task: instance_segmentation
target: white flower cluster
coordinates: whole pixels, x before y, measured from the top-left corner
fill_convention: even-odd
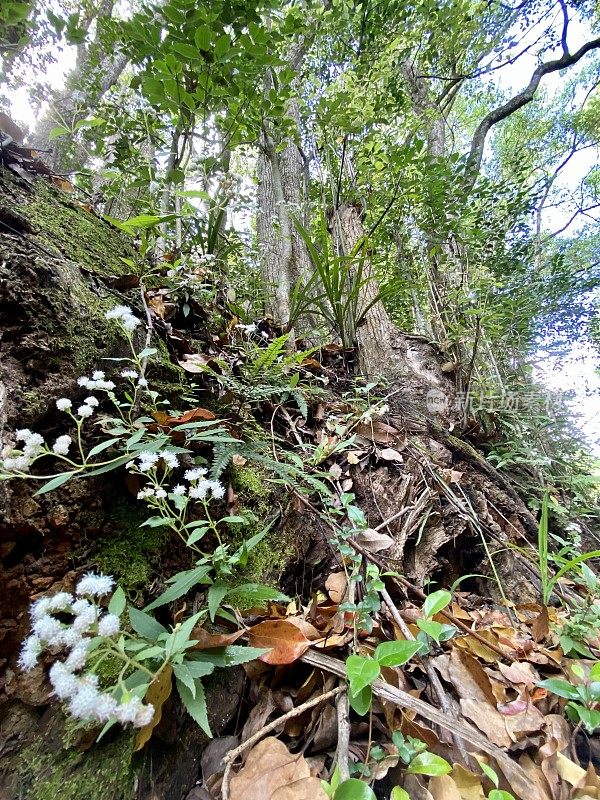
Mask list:
[[[239,330],[248,335],[255,333],[257,329],[256,323],[252,323],[247,325],[242,324],[238,324],[235,326],[237,330]]]
[[[187,491],[190,498],[197,499],[205,499],[210,491],[213,498],[219,499],[225,496],[225,487],[218,481],[213,481],[205,479],[206,469],[202,468],[195,468],[185,472],[184,477],[191,484]],[[174,488],[178,490],[176,494],[185,494],[185,487],[180,485]]]
[[[9,471],[26,472],[35,458],[40,455],[44,448],[44,438],[39,434],[31,432],[29,429],[16,430],[15,436],[16,442],[23,442],[22,449],[16,448],[9,444],[2,449],[3,468]]]
[[[382,417],[389,409],[389,405],[383,404],[382,406],[369,408],[366,412],[363,413],[360,419],[361,423],[368,423],[372,422],[373,418]]]
[[[77,675],[86,665],[92,638],[96,636],[111,637],[120,633],[120,620],[117,615],[102,611],[90,598],[101,597],[111,592],[114,582],[113,577],[88,573],[76,585],[76,598],[64,591],[50,597],[42,597],[31,606],[32,633],[24,642],[18,663],[24,671],[29,671],[35,667],[44,648],[59,648],[69,650],[65,661],[56,661],[49,670],[49,678],[55,695],[60,699],[68,702],[68,710],[75,718],[102,723],[115,719],[124,724],[131,723],[136,727],[142,727],[150,723],[154,715],[154,708],[151,704],[143,705],[139,697],[126,695],[119,701],[109,693],[98,689],[98,676],[91,674]],[[70,614],[74,617],[71,623],[63,623],[54,615],[55,611]]]
[[[176,469],[179,465],[179,460],[175,453],[165,450],[156,452],[148,451],[142,451],[136,456],[138,464],[135,459],[126,464],[126,468],[130,470],[135,469],[140,472],[148,472],[156,466],[161,460],[168,469]]]
[[[135,317],[130,307],[119,305],[106,312],[105,317],[109,320],[117,320],[126,332],[132,332],[137,326],[141,324],[139,319]]]
[[[99,405],[98,399],[93,396],[89,396],[84,401],[82,405],[78,407],[77,412],[78,416],[85,418],[89,417],[94,413],[94,409]],[[69,412],[72,406],[71,400],[64,398],[59,398],[56,402],[57,408],[62,411]],[[85,378],[78,378],[78,384],[87,386],[87,388],[91,388],[88,384],[92,383],[95,387],[100,388],[97,383],[111,384],[111,388],[115,386],[112,382],[100,381],[95,381]],[[94,373],[95,375],[99,374],[104,375],[104,373]],[[66,437],[60,437],[62,440]],[[54,452],[60,452],[56,450]]]
[[[91,377],[83,376],[79,377],[77,380],[78,385],[89,390],[99,389],[100,390],[112,391],[115,387],[115,382],[108,380],[106,380],[104,371],[98,370],[93,373]],[[87,398],[85,402],[89,405],[89,399],[97,401],[92,405],[98,405],[98,402],[96,398]]]

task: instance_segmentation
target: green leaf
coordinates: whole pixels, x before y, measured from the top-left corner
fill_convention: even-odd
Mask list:
[[[93,447],[89,452],[87,456],[88,459],[107,449],[121,440],[118,438],[112,438],[100,443]]]
[[[51,129],[50,133],[48,135],[48,139],[51,141],[70,133],[69,129],[63,126],[58,126]]]
[[[495,789],[491,790],[488,796],[488,800],[516,800],[513,794],[509,792],[502,790]]]
[[[126,596],[124,590],[120,586],[114,591],[109,603],[108,608],[109,613],[119,616],[122,614],[126,606]]]
[[[578,699],[578,695],[577,688],[564,680],[558,679],[549,679],[539,682],[537,685],[548,690],[561,697],[571,699]]]
[[[448,626],[429,619],[417,619],[417,626],[425,633],[438,643],[443,635]]]
[[[201,50],[206,51],[210,49],[211,38],[212,32],[210,28],[206,25],[201,25],[196,29],[194,37],[195,42],[197,47]]]
[[[189,44],[185,43],[176,42],[171,45],[173,50],[179,54],[183,55],[186,58],[194,60],[199,58],[200,56],[197,48]]]
[[[354,655],[350,655],[346,661],[346,669],[349,681],[351,695],[356,695],[364,688],[371,685],[378,677],[380,673],[380,665],[376,660],[370,657],[365,657]]]
[[[211,622],[214,622],[215,615],[222,601],[229,591],[229,587],[221,583],[214,583],[209,587],[208,594],[208,603],[209,615]]]
[[[445,759],[430,752],[426,751],[416,756],[407,767],[406,772],[410,774],[421,774],[429,776],[437,776],[452,773],[452,767]]]
[[[207,735],[212,738],[212,734],[208,719],[206,702],[204,688],[199,678],[195,680],[195,695],[193,695],[189,688],[177,678],[176,683],[179,694],[187,711]]]
[[[230,49],[230,39],[227,34],[223,34],[217,38],[214,49],[215,58],[219,59],[223,57]]]
[[[428,596],[423,605],[423,612],[428,619],[443,609],[450,603],[452,596],[450,592],[446,590],[439,590]]]
[[[370,685],[365,687],[355,695],[349,694],[349,703],[351,707],[358,715],[363,716],[368,712],[371,707],[372,699],[372,690]]]
[[[197,661],[187,660],[183,662],[193,678],[199,678],[207,676],[214,672],[215,667],[212,663]]]
[[[338,786],[333,796],[333,800],[377,800],[376,796],[372,789],[365,783],[355,778],[349,778]]]
[[[242,607],[247,608],[254,604],[269,601],[274,601],[289,602],[291,598],[277,590],[269,586],[253,583],[247,583],[238,585],[230,589],[229,594],[235,595],[235,600],[237,604],[247,603],[250,604]]]
[[[477,758],[478,763],[482,771],[489,779],[495,787],[498,787],[498,783],[499,781],[497,773],[487,764]]]
[[[396,641],[384,642],[378,645],[373,656],[381,666],[390,666],[388,667],[400,666],[406,663],[417,653],[423,649],[422,643],[417,641]]]
[[[147,611],[171,602],[179,598],[185,594],[194,586],[199,583],[204,583],[208,582],[206,579],[211,567],[208,565],[203,564],[194,569],[181,572],[171,578],[172,585],[162,594],[146,607]]]
[[[51,491],[57,488],[67,482],[75,473],[74,471],[62,473],[58,475],[46,483],[39,489],[35,492],[33,496],[37,496]]]
[[[213,648],[201,651],[194,652],[194,661],[207,662],[217,667],[230,667],[240,665],[256,659],[268,652],[270,648],[257,648],[235,645],[231,645],[226,647]]]
[[[130,605],[128,612],[129,617],[133,630],[141,636],[152,641],[156,641],[161,634],[168,634],[167,629],[163,626],[152,616]]]
[[[174,521],[174,518],[167,518],[160,516],[155,516],[147,519],[142,523],[140,527],[149,527],[154,528],[167,526],[169,522]]]
[[[196,684],[193,676],[188,668],[187,664],[183,663],[181,664],[173,664],[173,671],[177,680],[181,681],[189,690],[194,700],[196,696]]]
[[[407,792],[402,788],[397,786],[392,789],[390,796],[390,800],[411,800]]]

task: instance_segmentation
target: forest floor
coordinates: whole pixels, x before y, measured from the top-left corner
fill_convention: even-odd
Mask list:
[[[97,730],[66,728],[52,705],[43,665],[25,676],[14,666],[18,647],[27,630],[27,604],[45,594],[72,588],[83,570],[96,568],[113,574],[135,607],[157,598],[173,573],[190,567],[190,550],[159,528],[142,528],[145,513],[135,499],[145,484],[139,475],[111,472],[35,497],[28,482],[3,483],[4,521],[0,526],[3,564],[4,722],[0,727],[0,765],[6,798],[152,798],[200,800],[357,800],[370,798],[456,800],[562,800],[600,796],[596,727],[600,694],[596,631],[597,585],[593,573],[570,570],[552,585],[540,569],[537,537],[543,526],[509,482],[488,463],[480,446],[440,420],[415,411],[396,386],[362,381],[347,372],[347,356],[334,341],[317,349],[289,348],[289,338],[269,319],[241,325],[217,290],[208,301],[191,298],[159,271],[145,281],[131,266],[136,258],[127,239],[59,189],[37,188],[12,180],[5,182],[0,238],[3,277],[0,316],[5,334],[0,378],[7,391],[0,421],[8,430],[28,424],[47,435],[61,433],[54,400],[77,393],[76,378],[124,348],[104,322],[104,310],[121,301],[150,323],[155,357],[149,361],[147,380],[167,402],[143,423],[148,435],[163,435],[175,445],[187,444],[186,426],[196,424],[227,431],[228,441],[191,445],[190,463],[206,463],[227,491],[218,505],[222,535],[234,546],[269,528],[236,575],[223,614],[194,628],[195,652],[207,652],[242,643],[267,651],[258,659],[219,673],[208,685],[209,716],[215,739],[200,734],[168,690],[154,703],[161,710],[149,728],[150,743],[133,755],[134,740],[113,732],[96,746]],[[160,608],[156,616],[166,626],[212,602],[203,588]],[[244,596],[243,586],[275,586],[276,599]],[[77,251],[58,220],[66,214],[78,223]],[[94,774],[103,761],[114,772],[110,779]],[[208,538],[202,545],[216,549],[220,541]]]

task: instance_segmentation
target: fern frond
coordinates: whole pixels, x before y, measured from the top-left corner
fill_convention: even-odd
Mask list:
[[[271,341],[268,347],[260,350],[260,354],[249,366],[249,374],[254,379],[260,376],[262,372],[268,371],[277,360],[285,351],[288,339],[290,334],[285,334]]]

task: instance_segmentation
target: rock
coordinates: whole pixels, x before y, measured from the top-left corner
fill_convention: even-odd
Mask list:
[[[209,777],[216,773],[223,772],[223,759],[229,750],[236,748],[239,744],[239,738],[236,736],[227,736],[214,739],[210,741],[204,750],[201,757],[201,767],[203,780],[207,781]]]

